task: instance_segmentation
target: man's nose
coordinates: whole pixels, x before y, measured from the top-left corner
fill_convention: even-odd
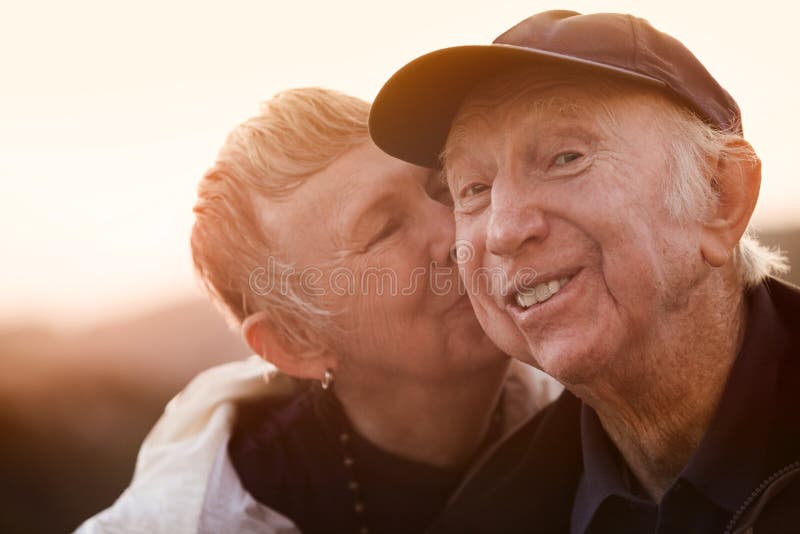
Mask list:
[[[510,181],[499,179],[493,185],[486,239],[486,248],[488,252],[500,256],[515,256],[527,242],[540,241],[546,238],[549,232],[549,226],[545,212],[537,204],[533,195],[534,191],[530,191]]]

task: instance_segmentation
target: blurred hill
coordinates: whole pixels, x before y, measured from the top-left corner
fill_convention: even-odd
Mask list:
[[[169,399],[202,369],[248,355],[248,350],[209,303],[200,300],[178,303],[129,320],[100,325],[68,336],[33,326],[0,333],[0,533],[54,533],[71,531],[84,519],[112,503],[132,477],[137,448]],[[761,234],[762,242],[786,249],[793,264],[800,266],[800,228]],[[785,278],[800,285],[800,268]]]
[[[248,355],[248,350],[209,303],[201,300],[177,303],[133,319],[106,324],[71,335],[62,335],[33,326],[0,333],[0,533],[46,532],[69,532],[88,516],[111,504],[130,480],[139,445],[169,399],[203,368]]]

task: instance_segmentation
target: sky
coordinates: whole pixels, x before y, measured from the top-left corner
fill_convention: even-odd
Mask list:
[[[754,219],[760,229],[800,226],[800,172],[794,160],[797,150],[793,128],[800,123],[800,107],[794,102],[800,85],[800,39],[796,21],[800,8],[778,0],[743,3],[724,1],[499,1],[440,0],[303,2],[237,1],[220,2],[149,0],[134,2],[81,0],[9,2],[0,3],[0,317],[0,326],[35,321],[66,329],[139,313],[162,302],[201,294],[193,274],[188,242],[197,183],[231,128],[257,111],[260,103],[284,88],[313,85],[337,89],[371,100],[393,71],[420,54],[450,45],[486,43],[527,16],[549,9],[571,9],[582,12],[630,12],[686,43],[742,107],[745,134],[763,160],[763,186]]]

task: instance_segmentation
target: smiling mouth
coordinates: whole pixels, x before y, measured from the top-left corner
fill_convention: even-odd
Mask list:
[[[513,294],[513,300],[520,308],[525,309],[529,308],[534,305],[545,302],[551,298],[563,288],[572,278],[574,276],[564,276],[539,283],[533,286],[521,287]]]

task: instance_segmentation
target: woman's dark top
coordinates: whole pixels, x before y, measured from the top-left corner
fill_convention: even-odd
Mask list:
[[[325,533],[359,533],[365,525],[370,534],[423,532],[445,505],[449,496],[461,480],[465,468],[442,469],[404,459],[383,451],[350,429],[340,405],[333,394],[313,384],[279,405],[272,400],[242,405],[229,446],[229,455],[244,488],[259,502],[291,519],[304,534]],[[357,495],[349,486],[352,468],[364,509],[362,519],[355,510]],[[344,430],[351,436],[349,445],[343,445],[340,437]],[[349,455],[354,459],[352,467],[346,467],[344,458]]]

